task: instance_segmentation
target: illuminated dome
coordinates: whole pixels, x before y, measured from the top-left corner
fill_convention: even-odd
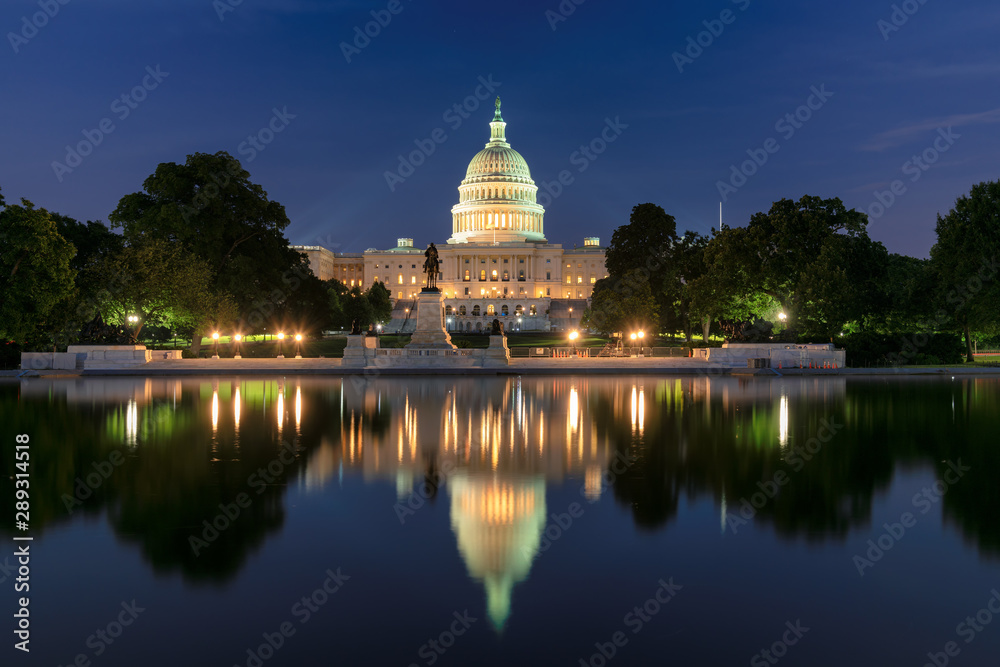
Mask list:
[[[508,146],[490,143],[473,158],[467,170],[466,181],[476,177],[502,177],[518,179],[524,183],[533,184],[527,163],[521,155]]]
[[[497,97],[495,117],[491,123],[491,138],[483,150],[476,154],[470,162],[465,178],[459,186],[460,201],[453,209],[453,231],[448,243],[546,242],[543,230],[544,208],[536,202],[537,187],[531,177],[529,168],[524,158],[507,143],[505,135],[506,124],[500,115],[500,101]]]

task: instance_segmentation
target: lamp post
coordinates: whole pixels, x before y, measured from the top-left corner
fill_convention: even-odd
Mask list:
[[[639,341],[640,348],[639,352],[639,356],[643,356],[643,347],[644,331],[640,330],[637,334]]]
[[[283,350],[283,343],[285,336],[284,332],[279,332],[277,336],[279,343],[279,353],[277,357],[279,359],[284,359]]]
[[[637,334],[634,332],[630,334],[630,355],[631,357],[633,353],[634,355],[634,350],[635,342],[637,338]]]
[[[302,357],[300,351],[300,347],[302,338],[302,334],[295,334],[296,348],[296,359],[301,359]]]
[[[242,335],[237,332],[234,336],[234,340],[236,344],[235,351],[234,359],[241,359],[240,350],[240,344],[242,340]]]
[[[219,359],[218,350],[219,336],[219,332],[213,332],[212,336],[214,344],[214,352],[213,359]]]
[[[576,355],[576,342],[579,336],[578,331],[574,330],[570,332],[569,337],[573,350],[574,357]]]

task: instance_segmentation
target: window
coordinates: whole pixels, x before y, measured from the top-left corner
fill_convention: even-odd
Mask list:
[[[451,307],[450,305],[445,307],[445,310],[446,316],[450,317],[453,313],[452,305]]]
[[[470,293],[470,291],[468,287],[466,287],[464,291],[465,296],[468,296]]]
[[[466,307],[467,306],[463,305],[459,307],[459,314],[462,316],[466,316],[467,312]]]
[[[402,285],[403,283],[403,276],[402,274],[398,274],[398,284]]]
[[[580,284],[584,283],[583,282],[583,277],[582,275],[578,275],[577,279],[577,283]]]
[[[509,273],[506,271],[504,271],[502,275],[502,280],[505,281],[509,281]]]
[[[518,276],[518,280],[520,281],[524,281],[525,279],[525,277],[524,270],[520,270]]]
[[[551,280],[551,273],[552,272],[548,271],[546,273],[546,280]]]
[[[591,284],[595,284],[596,282],[596,276],[592,274],[590,277],[590,282]]]
[[[509,314],[509,309],[508,305],[503,305],[501,308],[501,315],[504,316],[508,316]]]
[[[551,259],[547,258],[546,260],[546,264],[547,264],[551,263]]]
[[[401,269],[402,269],[402,265],[398,265],[398,268]]]
[[[411,276],[411,284],[416,284],[416,276]]]
[[[571,276],[567,276],[566,278],[566,282],[567,284],[571,284]]]
[[[495,315],[495,305],[491,304],[487,306],[487,315]]]
[[[411,269],[415,269],[416,267],[416,266],[414,263],[412,266],[411,264]]]
[[[472,311],[472,315],[475,316],[480,316],[481,312],[480,310],[480,306],[478,304],[473,306]]]
[[[524,264],[524,259],[522,258],[519,259],[519,264]]]
[[[498,272],[495,268],[493,271],[492,269],[491,280],[493,281],[497,281],[498,279]]]
[[[470,273],[469,269],[464,270],[464,275],[463,280],[466,281],[470,281]]]
[[[485,281],[486,279],[486,271],[487,270],[483,269],[480,271],[480,275],[479,280],[481,281]]]
[[[551,288],[546,288],[546,296],[551,296]]]
[[[530,315],[533,316],[537,315],[537,310],[536,305],[532,304],[531,306],[530,304]]]
[[[571,264],[567,263],[566,266],[566,268],[571,268]]]
[[[520,303],[515,306],[515,315],[520,316],[523,314],[523,307]]]

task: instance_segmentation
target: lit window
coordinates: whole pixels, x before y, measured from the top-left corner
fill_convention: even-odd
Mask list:
[[[411,276],[411,284],[416,284],[416,276]]]
[[[402,274],[398,274],[398,284],[402,285],[403,283],[403,276]]]
[[[578,284],[582,284],[583,282],[583,277],[584,276],[580,275],[578,277]]]

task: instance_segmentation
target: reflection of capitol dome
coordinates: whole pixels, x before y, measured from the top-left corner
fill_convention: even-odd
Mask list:
[[[471,576],[483,582],[487,597],[487,611],[495,627],[501,630],[510,614],[512,588],[527,577],[534,557],[537,553],[545,523],[545,482],[542,476],[525,478],[503,479],[457,474],[448,481],[451,494],[451,524],[456,536],[459,550]]]
[[[529,168],[524,158],[507,143],[505,135],[506,124],[500,115],[500,103],[498,97],[495,116],[491,124],[491,138],[483,150],[476,154],[470,162],[466,175],[459,188],[460,201],[453,209],[453,233],[449,243],[485,242],[521,242],[530,241],[545,242],[543,227],[544,208],[536,202],[537,187],[531,177]]]

